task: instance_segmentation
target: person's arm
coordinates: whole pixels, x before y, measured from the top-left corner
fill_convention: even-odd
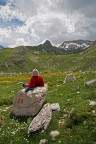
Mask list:
[[[44,81],[41,75],[40,77],[40,86],[44,87]]]

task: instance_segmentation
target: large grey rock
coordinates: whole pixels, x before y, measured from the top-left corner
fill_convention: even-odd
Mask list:
[[[95,79],[85,82],[85,86],[88,87],[92,86],[96,84],[96,79]]]
[[[28,130],[28,134],[33,133],[33,132],[41,130],[41,131],[45,131],[47,128],[47,127],[49,124],[51,120],[52,116],[52,111],[50,107],[50,103],[49,105],[48,103],[44,105],[42,109],[36,117],[34,118],[29,126]]]
[[[74,76],[71,72],[70,74],[66,76],[64,81],[63,82],[65,83],[70,82],[74,80]]]
[[[12,111],[14,115],[19,116],[33,116],[37,114],[41,108],[45,100],[46,96],[45,94],[46,94],[47,89],[47,85],[43,86],[45,87],[38,87],[33,90],[31,90],[26,93],[25,90],[25,89],[20,90],[15,97],[13,101]]]

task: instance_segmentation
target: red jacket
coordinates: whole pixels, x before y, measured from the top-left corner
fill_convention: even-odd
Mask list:
[[[29,87],[36,88],[34,87],[40,86],[44,86],[44,82],[42,77],[40,76],[32,76],[29,83],[26,85]]]

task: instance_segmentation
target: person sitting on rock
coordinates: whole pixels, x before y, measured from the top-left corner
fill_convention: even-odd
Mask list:
[[[39,71],[36,69],[34,69],[32,73],[33,73],[31,78],[29,82],[27,84],[23,84],[24,89],[25,87],[25,92],[28,92],[29,90],[33,90],[34,88],[39,86],[44,87],[44,81],[42,77],[43,76],[39,76]]]

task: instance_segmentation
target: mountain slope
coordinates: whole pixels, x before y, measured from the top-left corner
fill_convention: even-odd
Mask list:
[[[39,64],[31,60],[31,56],[32,58],[33,54],[35,58],[35,54],[34,54],[25,47],[24,46],[20,46],[22,47],[19,47],[12,49],[9,48],[1,50],[0,53],[0,72],[27,72],[32,71],[32,66],[33,68],[37,67],[35,68],[40,68],[40,66],[38,65]]]
[[[84,60],[83,65],[82,69],[85,70],[96,70],[96,42],[94,42],[87,50],[83,52],[83,62]],[[82,59],[82,56],[81,57]]]
[[[64,55],[48,53],[37,53],[37,50],[32,50],[31,47],[24,47],[26,46],[17,47],[13,49],[7,48],[9,49],[4,49],[0,50],[0,72],[31,72],[33,68],[38,68],[40,71],[45,72],[55,72],[72,71],[80,71],[78,70],[88,71],[95,70],[96,72],[96,42],[94,42],[91,47],[90,47],[83,52],[76,54],[66,54]],[[39,46],[42,47],[42,46],[43,45]],[[46,48],[47,50],[47,45]]]

